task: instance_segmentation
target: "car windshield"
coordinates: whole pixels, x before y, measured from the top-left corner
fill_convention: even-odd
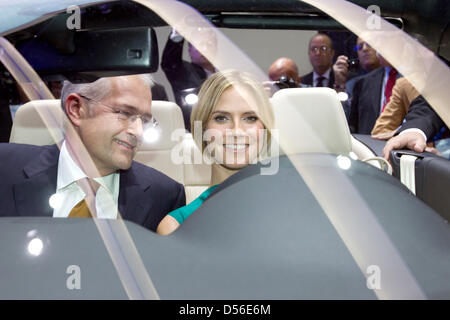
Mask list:
[[[449,275],[448,241],[448,203],[440,196],[450,182],[447,148],[439,149],[441,155],[398,155],[398,166],[414,168],[414,160],[432,167],[429,180],[417,173],[415,179],[397,171],[394,155],[388,163],[381,154],[385,141],[371,139],[370,132],[355,131],[351,121],[356,100],[363,96],[347,90],[352,76],[355,90],[360,90],[368,76],[380,69],[380,91],[375,99],[377,117],[387,104],[391,69],[408,82],[443,121],[442,133],[433,146],[445,146],[449,122],[448,19],[440,17],[437,7],[448,5],[438,0],[420,15],[409,1],[399,1],[397,6],[386,1],[329,1],[319,0],[228,3],[224,1],[41,1],[37,7],[32,1],[1,2],[0,42],[2,69],[2,90],[5,96],[5,142],[39,146],[56,144],[65,151],[64,139],[71,135],[83,146],[83,135],[61,109],[68,96],[61,93],[62,81],[88,83],[104,77],[151,73],[152,112],[143,112],[119,99],[119,104],[80,93],[85,103],[93,103],[110,115],[110,123],[123,123],[132,128],[143,125],[142,139],[113,139],[125,149],[137,150],[133,160],[163,173],[184,187],[187,204],[200,203],[193,214],[169,236],[157,235],[153,227],[137,222],[140,212],[152,206],[140,198],[125,215],[122,189],[104,195],[123,219],[94,219],[95,228],[72,222],[45,222],[40,228],[36,221],[21,217],[23,225],[2,217],[0,224],[7,244],[24,232],[28,243],[39,238],[61,265],[67,265],[67,248],[55,244],[61,238],[73,239],[80,232],[86,232],[86,239],[97,244],[73,249],[80,261],[69,264],[79,268],[106,247],[107,253],[98,254],[99,264],[111,264],[109,274],[118,279],[105,297],[140,299],[192,299],[361,298],[398,299],[448,298],[448,286],[437,279]],[[236,120],[263,134],[233,134],[233,140],[220,141],[209,159],[204,152],[218,137],[205,139],[210,126],[226,140],[232,130],[225,124]],[[223,89],[234,102],[228,104],[215,101],[201,85],[205,81],[220,80],[221,73],[236,90]],[[286,56],[297,64],[297,75],[271,76],[272,62]],[[359,52],[371,47],[386,64],[366,71]],[[101,177],[104,169],[96,166],[99,157],[87,145],[78,156]],[[215,104],[211,118],[200,120],[201,136],[195,135],[195,110]],[[217,166],[218,153],[224,162],[231,152],[237,158],[242,147],[246,166]],[[18,289],[0,293],[0,297],[35,297]],[[178,50],[178,65],[168,60],[170,43]],[[54,291],[49,297],[80,298],[69,291]],[[177,265],[190,269],[190,280],[175,273]],[[260,283],[265,276],[273,292],[262,294]],[[17,198],[21,189],[11,182],[8,194]],[[329,54],[329,63],[320,75],[316,68]],[[94,286],[101,286],[103,277],[90,274]],[[323,280],[326,273],[344,275],[337,280]],[[415,19],[423,19],[430,28],[428,35]],[[256,155],[251,159],[252,139],[258,140]],[[296,290],[301,283],[311,289],[307,293]],[[339,59],[345,59],[345,73],[340,72]],[[52,205],[49,217],[57,217],[58,210]],[[154,189],[149,189],[160,198],[168,196]],[[236,113],[237,106],[246,108],[244,115]],[[147,229],[137,227],[126,220],[134,221]],[[189,70],[186,65],[203,66]],[[252,274],[255,265],[262,268]],[[360,124],[366,119],[359,114]]]

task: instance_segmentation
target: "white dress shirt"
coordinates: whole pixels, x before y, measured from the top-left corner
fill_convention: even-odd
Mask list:
[[[316,87],[317,83],[317,79],[320,77],[324,77],[325,78],[322,83],[324,87],[328,87],[329,82],[330,78],[330,76],[331,68],[330,68],[322,75],[317,74],[314,70],[313,73],[313,87]]]
[[[85,193],[77,183],[79,179],[87,178],[87,176],[71,157],[68,151],[65,141],[64,141],[61,148],[58,162],[57,185],[57,190],[56,194],[58,199],[54,208],[53,217],[67,217],[75,205],[85,198]],[[118,210],[118,200],[120,180],[120,174],[116,172],[107,176],[92,179],[100,184],[95,200],[97,215],[98,218],[103,218],[116,219]]]
[[[426,143],[427,139],[427,137],[424,132],[420,129],[416,128],[410,128],[408,129],[407,129],[399,133],[401,134],[398,135],[404,134],[410,132],[415,132],[421,134],[424,138]]]

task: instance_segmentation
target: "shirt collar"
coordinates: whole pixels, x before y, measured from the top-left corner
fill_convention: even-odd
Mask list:
[[[68,151],[65,141],[64,141],[61,147],[58,163],[57,184],[57,189],[58,191],[67,187],[77,181],[83,178],[86,178],[87,176],[79,166],[75,162]],[[109,191],[112,192],[119,176],[117,172],[106,176],[97,178],[93,179]]]
[[[389,75],[389,73],[392,68],[390,67],[384,67],[384,75],[387,76]]]

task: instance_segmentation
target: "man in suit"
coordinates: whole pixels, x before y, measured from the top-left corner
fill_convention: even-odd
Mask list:
[[[383,156],[387,161],[389,158],[390,152],[395,149],[407,148],[417,152],[421,152],[425,151],[434,152],[433,149],[427,147],[426,141],[434,137],[445,124],[424,98],[421,95],[412,101],[405,119],[406,121],[396,133],[397,135],[390,139],[386,144],[383,150]]]
[[[78,84],[64,83],[61,101],[69,124],[65,126],[65,137],[60,149],[55,145],[44,147],[19,144],[0,144],[0,157],[2,164],[0,168],[2,202],[0,216],[94,217],[115,219],[121,217],[139,224],[154,231],[162,218],[169,212],[185,204],[184,187],[156,170],[133,161],[137,148],[142,141],[143,131],[156,124],[151,114],[151,79],[143,75],[134,75],[100,79],[90,84]]]
[[[353,93],[353,88],[355,83],[361,78],[368,73],[380,67],[380,62],[375,50],[359,36],[356,40],[356,44],[355,49],[356,50],[361,70],[361,73],[347,81],[345,86],[347,94],[351,97]]]
[[[382,67],[374,70],[361,78],[355,84],[353,91],[353,95],[351,99],[349,121],[349,125],[351,133],[366,134],[370,134],[374,126],[377,119],[384,108],[389,101],[395,81],[399,74],[382,56],[378,56]]]
[[[163,85],[157,84],[159,83],[154,83],[151,89],[152,99],[153,100],[165,101],[169,101],[166,91]]]
[[[332,41],[328,35],[321,33],[319,33],[312,37],[309,43],[308,53],[311,64],[313,68],[313,71],[301,77],[300,87],[328,87],[336,89],[341,92],[345,88],[345,84],[348,72],[348,58],[342,55],[338,57],[335,64],[333,66],[334,50]]]
[[[174,96],[177,104],[182,108],[186,128],[190,131],[190,113],[193,106],[184,98],[190,93],[197,92],[203,81],[216,71],[212,63],[195,48],[192,44],[188,43],[188,52],[192,62],[184,61],[182,58],[184,38],[173,29],[168,39],[162,55],[161,66],[166,76],[172,87]],[[217,51],[217,40],[214,31],[205,29],[197,32],[200,42],[200,49],[209,50],[214,53]]]
[[[360,65],[360,71],[359,75],[354,76],[345,83],[345,91],[347,94],[347,100],[342,103],[348,121],[350,113],[351,104],[355,83],[363,77],[368,73],[380,67],[380,62],[375,50],[361,38],[359,36],[356,40],[356,44],[355,48],[358,56],[358,60]]]

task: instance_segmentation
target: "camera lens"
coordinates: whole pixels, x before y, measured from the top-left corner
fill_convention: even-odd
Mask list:
[[[297,87],[295,80],[285,75],[282,75],[279,79],[279,80],[275,82],[275,85],[277,85],[279,89],[293,88]]]
[[[360,64],[358,59],[356,58],[354,59],[349,59],[348,61],[349,69],[350,69],[354,70],[359,68]]]

